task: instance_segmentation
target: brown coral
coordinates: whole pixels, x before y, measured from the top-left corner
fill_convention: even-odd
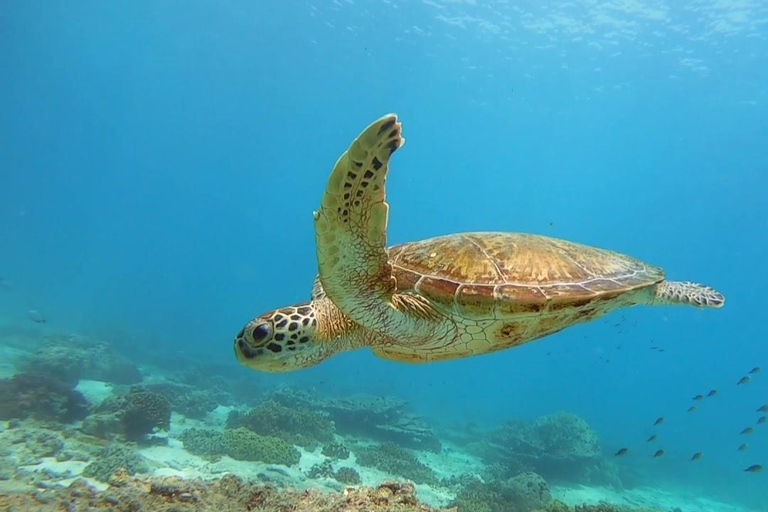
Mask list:
[[[323,493],[318,490],[296,491],[279,491],[274,486],[250,483],[230,474],[212,482],[204,482],[200,480],[184,480],[174,477],[149,478],[145,479],[132,477],[120,469],[110,480],[111,487],[104,491],[99,491],[89,486],[82,480],[78,480],[66,488],[55,488],[26,493],[0,495],[0,509],[33,511],[54,510],[88,510],[94,512],[148,510],[163,512],[190,512],[200,510],[235,511],[245,510],[279,512],[404,512],[447,512],[454,509],[436,509],[419,502],[413,485],[408,483],[386,482],[375,488],[363,487],[356,489],[347,489],[342,493]]]

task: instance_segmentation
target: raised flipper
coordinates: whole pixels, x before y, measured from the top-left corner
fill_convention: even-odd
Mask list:
[[[655,293],[652,297],[651,305],[689,305],[699,307],[711,307],[718,308],[723,306],[725,302],[725,297],[711,287],[691,282],[662,281],[655,286]]]
[[[338,160],[329,179],[320,209],[315,214],[316,240],[320,282],[325,293],[341,311],[357,323],[375,331],[385,332],[389,335],[414,332],[413,319],[436,314],[423,298],[395,294],[396,285],[386,247],[388,215],[385,188],[390,156],[405,143],[396,114],[389,114],[369,125],[352,143],[347,151]]]

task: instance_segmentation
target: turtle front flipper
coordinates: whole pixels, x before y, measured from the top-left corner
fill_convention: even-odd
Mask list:
[[[395,294],[396,285],[386,247],[388,215],[385,188],[390,156],[405,143],[396,114],[388,114],[369,125],[352,143],[348,149],[338,160],[329,179],[320,210],[314,213],[320,282],[325,293],[343,313],[357,323],[375,331],[393,333],[400,325],[404,333],[409,331],[402,315],[412,309],[423,318],[423,310],[428,307],[425,300],[414,297],[405,299]]]
[[[708,286],[690,282],[662,281],[655,286],[654,294],[652,297],[652,305],[690,305],[698,307],[713,307],[718,308],[723,306],[725,302],[725,297],[720,293]]]

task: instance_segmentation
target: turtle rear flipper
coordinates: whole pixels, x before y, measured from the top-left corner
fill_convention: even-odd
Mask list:
[[[692,282],[664,281],[655,286],[655,292],[652,298],[651,305],[689,305],[699,307],[711,307],[718,308],[723,306],[725,302],[725,298],[722,294],[710,287]]]

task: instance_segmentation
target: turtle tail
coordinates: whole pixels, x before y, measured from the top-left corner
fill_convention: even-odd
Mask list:
[[[725,298],[722,294],[710,287],[692,282],[662,281],[656,285],[655,290],[651,298],[651,305],[689,305],[697,307],[711,307],[718,308],[723,306],[725,302]]]

